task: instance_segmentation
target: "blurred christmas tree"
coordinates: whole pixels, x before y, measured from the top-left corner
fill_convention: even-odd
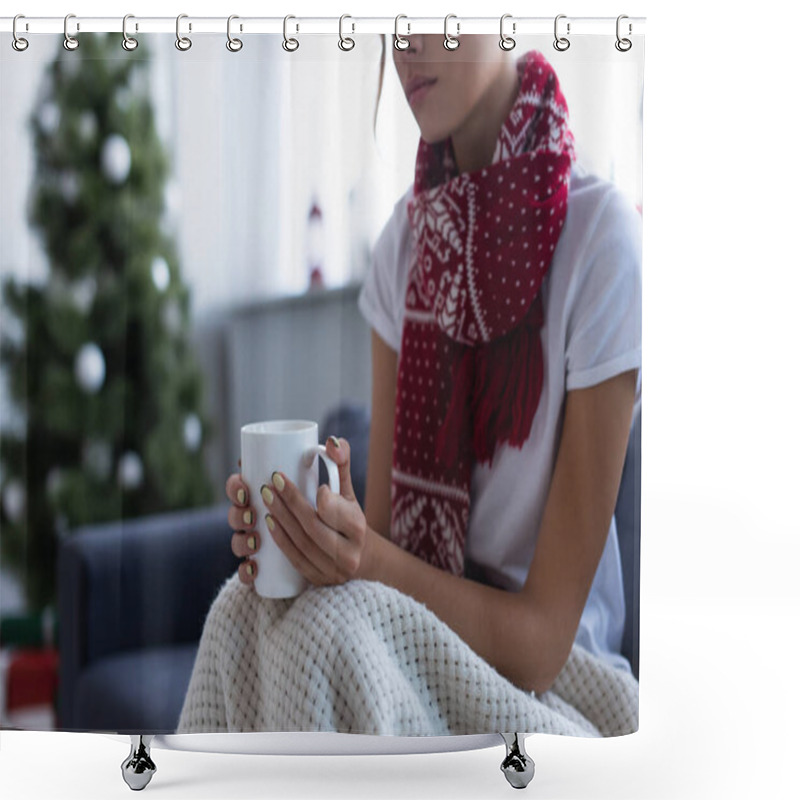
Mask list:
[[[212,430],[203,413],[202,380],[188,342],[190,296],[182,282],[175,248],[160,226],[168,161],[156,132],[153,109],[147,95],[148,55],[143,41],[133,53],[122,50],[118,34],[81,34],[79,50],[60,53],[49,67],[42,99],[30,121],[37,162],[29,219],[40,235],[50,265],[45,285],[24,284],[12,277],[3,278],[4,330],[0,358],[19,424],[10,426],[7,412],[0,433],[0,460],[2,487],[0,551],[4,566],[21,575],[30,608],[38,611],[55,601],[58,539],[80,525],[205,504],[213,499],[202,452]]]

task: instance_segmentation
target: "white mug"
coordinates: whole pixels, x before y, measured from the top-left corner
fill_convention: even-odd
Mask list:
[[[290,598],[300,594],[310,585],[294,567],[275,542],[266,525],[266,515],[269,510],[261,495],[261,487],[270,482],[273,471],[280,471],[296,485],[314,509],[319,482],[317,455],[324,460],[328,472],[330,488],[336,494],[340,493],[338,466],[328,457],[324,445],[319,444],[318,426],[316,422],[301,420],[277,420],[251,423],[241,427],[241,475],[250,492],[249,505],[256,513],[256,525],[261,543],[258,551],[250,557],[258,565],[254,586],[259,596],[273,598]]]

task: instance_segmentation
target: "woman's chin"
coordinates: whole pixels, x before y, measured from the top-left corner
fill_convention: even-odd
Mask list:
[[[430,108],[426,102],[429,99],[427,97],[415,108],[411,110],[413,114],[420,131],[420,136],[426,143],[431,144],[439,142],[448,138],[451,132],[451,128],[441,119],[441,113],[436,113],[435,109]]]
[[[449,129],[438,126],[427,126],[420,123],[420,134],[422,139],[428,144],[435,144],[445,140],[449,137],[450,133]]]

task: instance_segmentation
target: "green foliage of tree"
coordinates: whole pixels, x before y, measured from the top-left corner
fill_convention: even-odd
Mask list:
[[[2,480],[0,551],[4,564],[21,576],[30,607],[37,611],[55,602],[58,540],[82,525],[207,504],[213,496],[202,453],[214,432],[203,411],[203,383],[190,346],[190,293],[182,281],[176,248],[162,226],[168,159],[157,132],[147,84],[149,56],[144,39],[133,53],[120,48],[118,34],[81,34],[78,50],[60,52],[48,69],[41,97],[29,122],[36,154],[36,172],[29,205],[29,220],[47,256],[50,271],[43,286],[4,275],[1,292],[6,331],[0,346],[0,363],[18,421],[0,420],[0,464]]]

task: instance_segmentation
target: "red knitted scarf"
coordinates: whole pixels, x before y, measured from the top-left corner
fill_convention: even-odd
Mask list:
[[[469,516],[471,475],[475,461],[492,463],[495,447],[503,442],[520,449],[530,433],[543,382],[543,356],[539,331],[544,322],[540,291],[566,216],[570,169],[575,156],[567,106],[554,71],[539,51],[531,51],[518,59],[519,92],[499,135],[491,166],[469,173],[458,174],[450,139],[432,144],[419,140],[413,199],[407,204],[414,250],[407,287],[397,386],[391,495],[391,538],[395,543],[434,565],[458,575],[464,574],[464,544]]]

